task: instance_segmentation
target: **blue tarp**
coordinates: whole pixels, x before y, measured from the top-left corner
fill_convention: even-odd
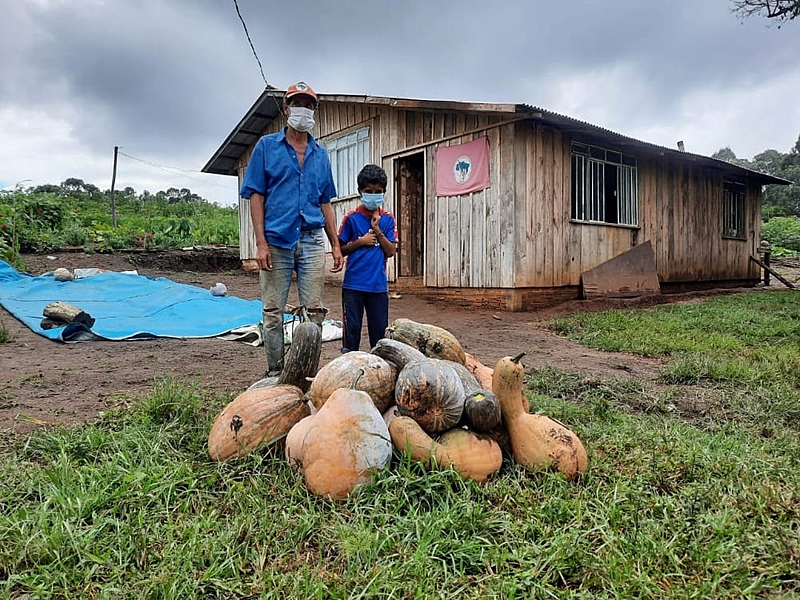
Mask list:
[[[37,333],[50,339],[70,342],[94,339],[117,340],[143,339],[156,337],[187,338],[215,337],[235,329],[261,322],[261,300],[247,300],[233,296],[213,296],[208,289],[177,283],[169,279],[114,272],[107,272],[67,282],[56,281],[52,274],[33,276],[19,272],[6,262],[0,260],[0,305]],[[62,301],[78,307],[96,319],[93,328],[73,323],[64,327],[46,330],[40,326],[45,306],[56,301]]]

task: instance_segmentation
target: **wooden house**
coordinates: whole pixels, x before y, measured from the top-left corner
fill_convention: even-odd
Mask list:
[[[525,104],[452,102],[357,95],[321,95],[313,135],[329,152],[339,197],[333,203],[338,220],[358,203],[355,175],[367,162],[381,165],[390,177],[385,206],[397,216],[399,252],[387,265],[391,289],[456,298],[476,305],[522,310],[583,296],[587,274],[633,249],[652,264],[653,278],[662,291],[757,284],[761,270],[750,258],[757,255],[760,238],[762,185],[786,181],[707,157],[643,142],[581,121]],[[204,167],[204,172],[237,176],[240,185],[253,147],[261,135],[277,131],[285,124],[281,109],[283,91],[266,89]],[[462,196],[437,196],[435,181],[437,148],[470,142],[484,136],[488,138],[490,187]],[[254,260],[255,243],[247,199],[240,199],[240,255],[245,264]],[[606,294],[627,295],[652,291],[652,285],[638,289],[610,283]]]

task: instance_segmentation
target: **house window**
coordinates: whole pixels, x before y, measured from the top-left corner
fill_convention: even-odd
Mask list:
[[[578,221],[595,222],[629,225],[638,225],[638,193],[637,164],[636,159],[618,152],[579,143],[572,143],[572,197],[571,218]]]
[[[364,166],[370,162],[369,126],[336,138],[324,141],[323,144],[329,154],[336,189],[339,198],[351,197],[357,194],[357,175]]]
[[[723,238],[746,239],[745,232],[745,185],[738,183],[725,181],[723,184]]]

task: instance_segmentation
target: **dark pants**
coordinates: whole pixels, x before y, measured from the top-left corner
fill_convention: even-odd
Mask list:
[[[370,348],[374,347],[383,336],[388,325],[388,292],[379,293],[358,291],[342,288],[343,328],[343,352],[358,350],[360,344],[363,316],[366,311],[368,331],[370,343]]]

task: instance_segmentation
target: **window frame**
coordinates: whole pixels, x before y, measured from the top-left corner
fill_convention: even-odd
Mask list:
[[[723,180],[722,235],[722,239],[741,240],[747,240],[746,226],[747,220],[746,189],[745,183],[729,180]]]
[[[570,178],[571,194],[570,221],[577,223],[597,224],[635,228],[639,228],[638,191],[638,162],[636,158],[616,150],[612,150],[591,144],[573,141],[571,145],[571,174]],[[609,192],[616,193],[616,202],[607,197]]]
[[[327,137],[320,142],[327,152],[329,157],[337,195],[332,201],[340,201],[358,196],[357,181],[357,175],[363,167],[371,162],[371,146],[370,125],[365,125],[338,132],[336,136]],[[353,147],[353,152],[347,152]]]

